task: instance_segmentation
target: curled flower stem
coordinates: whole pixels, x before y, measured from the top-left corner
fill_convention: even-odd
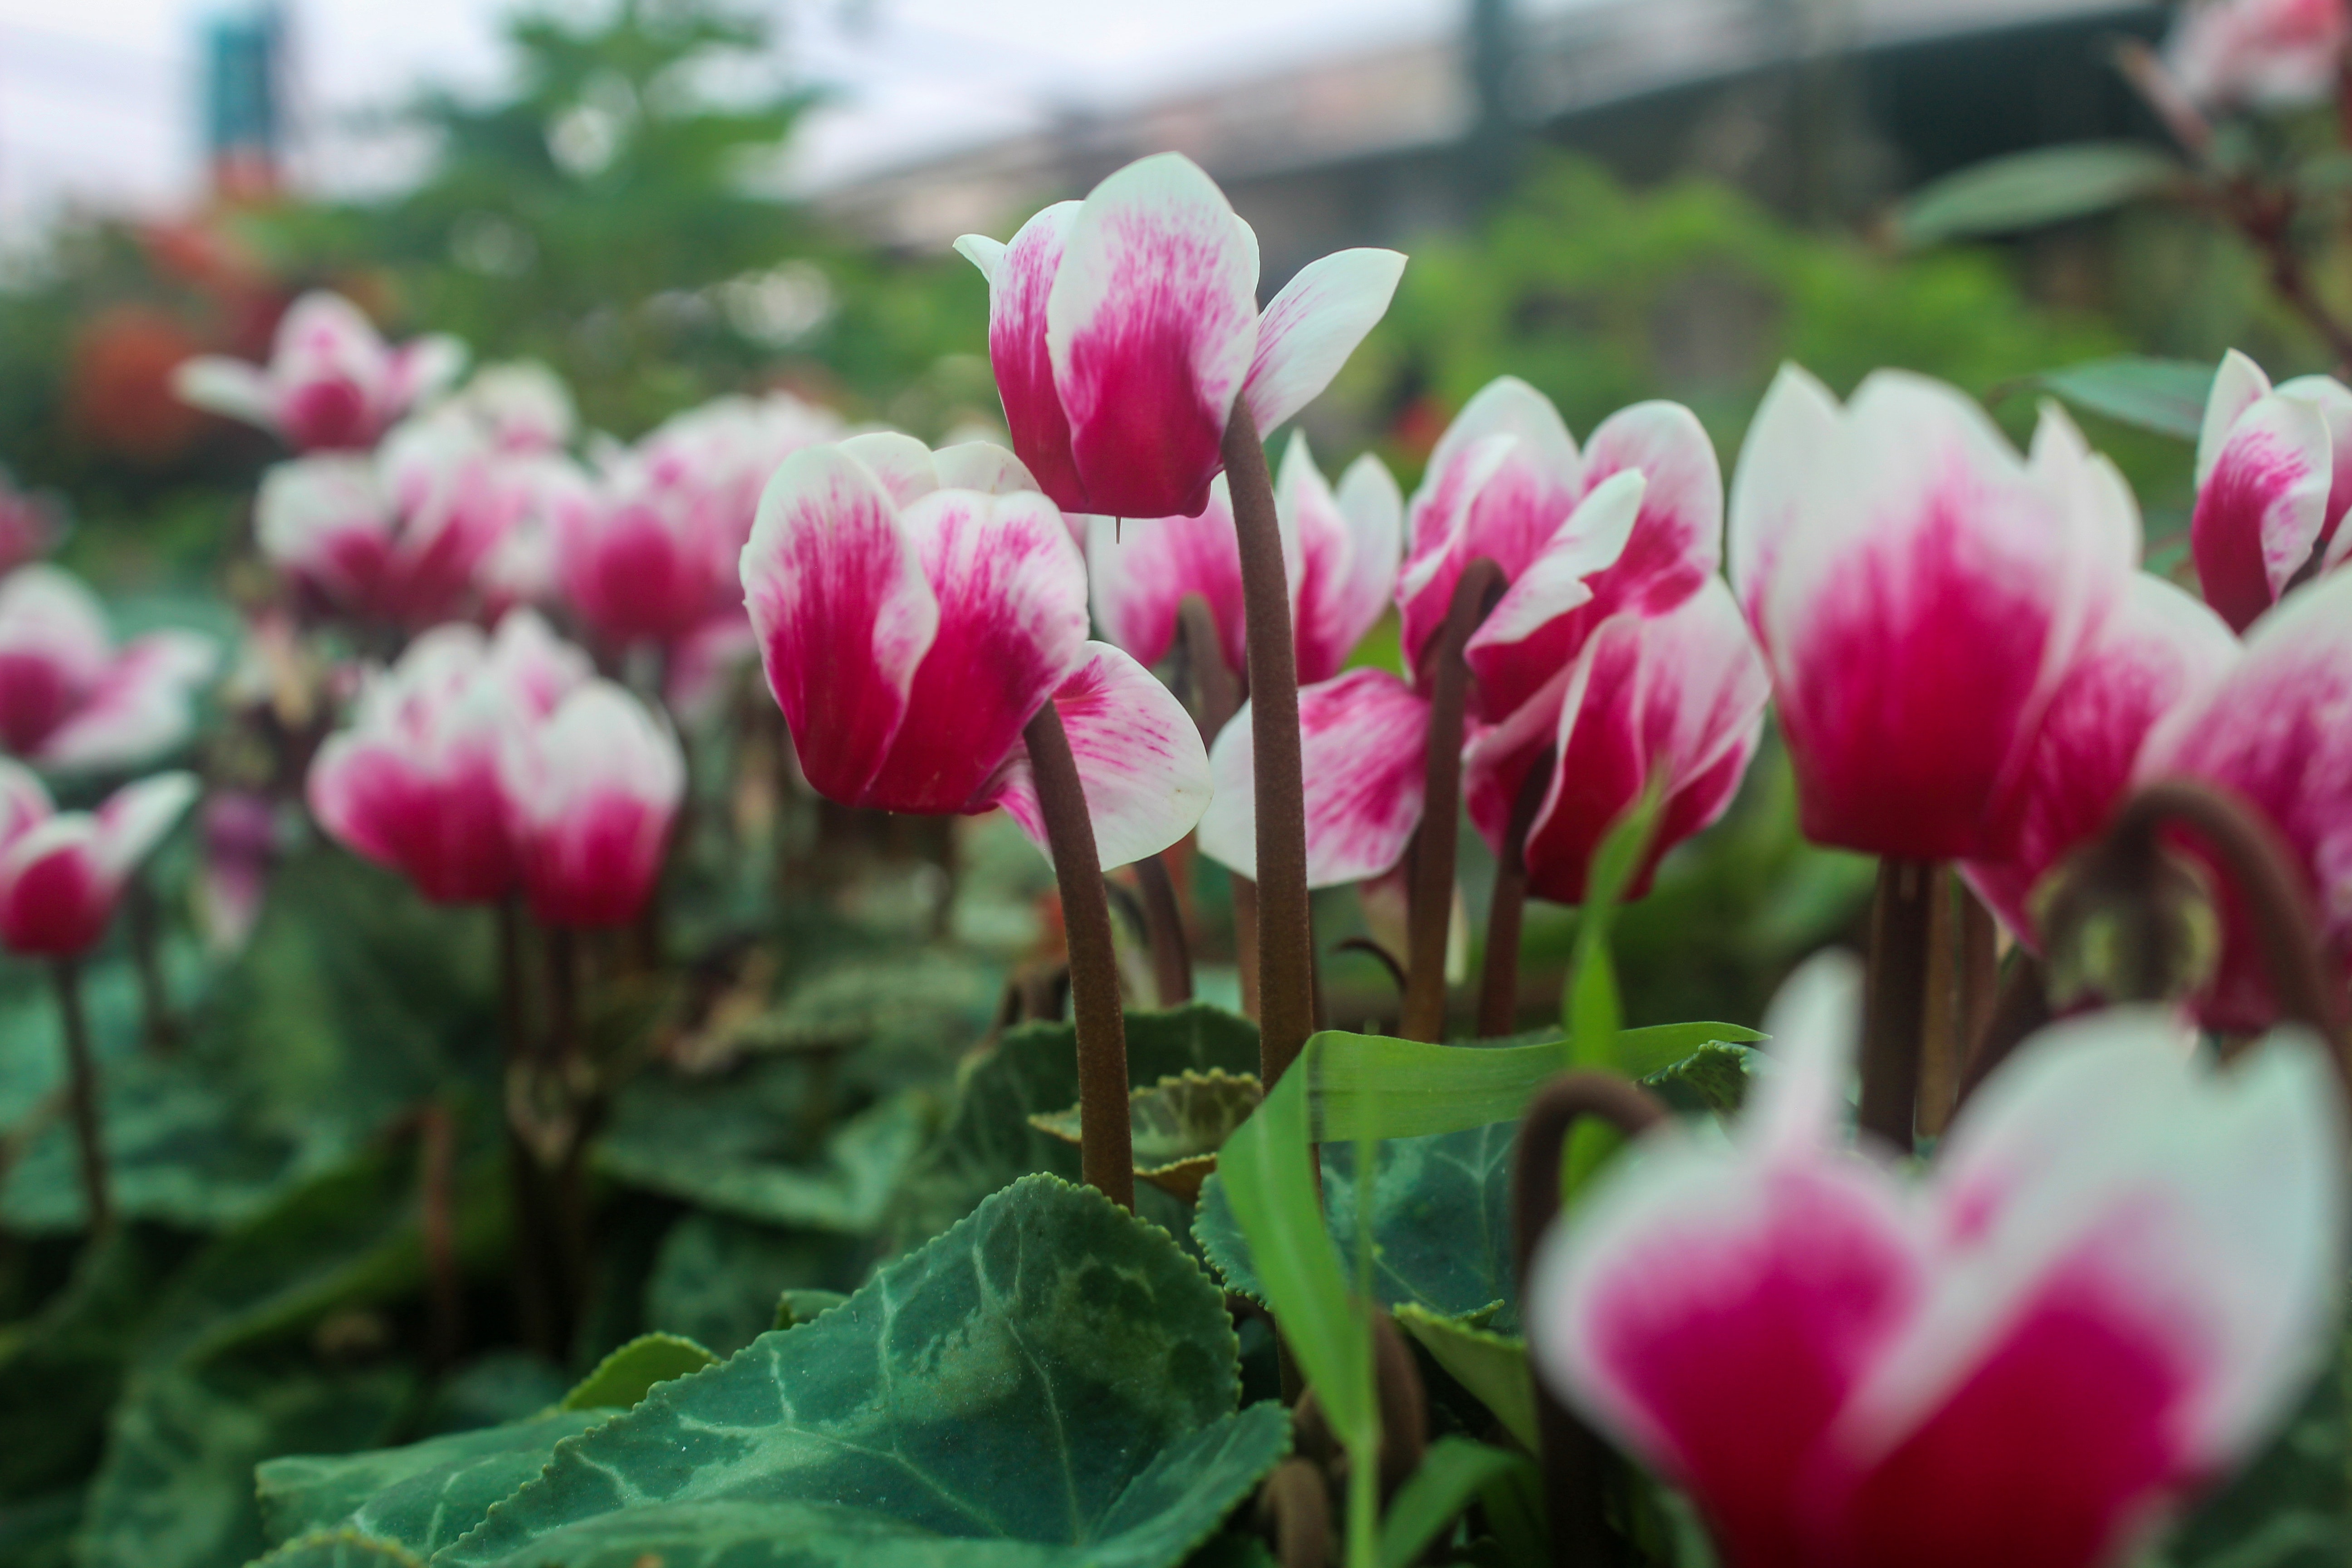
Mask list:
[[[1078,1077],[1082,1178],[1130,1211],[1135,1202],[1127,1058],[1119,984],[1108,901],[1081,782],[1059,710],[1048,700],[1024,730],[1055,871],[1066,932]]]
[[[1325,1479],[1318,1467],[1304,1458],[1291,1458],[1276,1466],[1259,1491],[1257,1510],[1262,1528],[1272,1535],[1275,1559],[1284,1568],[1327,1568],[1330,1559],[1331,1528],[1329,1500]]]
[[[1254,748],[1262,1081],[1269,1091],[1302,1048],[1314,1025],[1312,938],[1307,886],[1303,781],[1296,658],[1286,576],[1271,477],[1247,403],[1237,400],[1228,420],[1222,448],[1234,519],[1244,599]]]
[[[1424,805],[1409,856],[1407,987],[1399,1031],[1406,1038],[1433,1042],[1444,1039],[1446,1006],[1445,958],[1453,901],[1461,798],[1461,755],[1470,676],[1463,650],[1505,585],[1503,573],[1491,559],[1481,557],[1469,563],[1457,579],[1443,628],[1425,656],[1424,682],[1432,696],[1425,744]]]
[[[1633,1083],[1606,1073],[1580,1069],[1556,1076],[1538,1089],[1523,1115],[1512,1164],[1513,1247],[1521,1302],[1527,1301],[1531,1267],[1538,1246],[1558,1215],[1561,1202],[1561,1169],[1570,1133],[1580,1118],[1596,1115],[1633,1140],[1665,1118],[1664,1105]],[[1545,1497],[1549,1515],[1554,1568],[1587,1568],[1616,1560],[1605,1519],[1602,1488],[1606,1453],[1600,1440],[1557,1399],[1540,1375],[1533,1380]]]
[[[1514,803],[1490,901],[1482,972],[1477,1028],[1480,1038],[1509,1035],[1517,1020],[1519,945],[1528,878],[1525,856],[1526,841],[1549,789],[1555,761],[1549,752],[1529,771]]]
[[[81,994],[79,962],[71,957],[57,960],[53,973],[68,1068],[68,1103],[92,1237],[109,1233],[115,1222],[108,1165],[101,1137],[98,1072]]]
[[[1164,1008],[1191,1001],[1193,990],[1192,964],[1179,902],[1162,856],[1156,853],[1135,863],[1146,934],[1151,958],[1158,1004]]]
[[[1932,910],[1934,895],[1943,886],[1933,863],[1889,858],[1881,860],[1872,910],[1861,1058],[1859,1127],[1907,1154],[1914,1148],[1914,1117],[1918,1093],[1929,978],[1929,950],[1937,927]]]

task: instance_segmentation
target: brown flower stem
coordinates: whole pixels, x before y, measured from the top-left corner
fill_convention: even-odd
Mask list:
[[[145,1044],[152,1052],[168,1053],[177,1046],[178,1027],[170,1007],[168,990],[162,964],[161,911],[152,887],[142,871],[132,875],[125,889],[124,902],[128,936],[142,1002]]]
[[[589,1223],[582,1153],[588,1136],[578,1084],[582,1044],[579,1026],[581,981],[577,933],[570,927],[550,923],[545,929],[544,951],[549,985],[549,1026],[542,1043],[541,1073],[553,1084],[559,1104],[557,1135],[547,1152],[552,1156],[541,1174],[548,1188],[549,1231],[548,1261],[555,1286],[559,1342],[568,1351],[589,1287]]]
[[[2023,1040],[2051,1021],[2047,969],[2040,957],[2021,948],[2013,955],[1980,1032],[1975,1036],[1957,1088],[1955,1112]]]
[[[1192,999],[1192,971],[1181,908],[1162,855],[1154,854],[1136,862],[1135,867],[1158,1001],[1161,1007],[1174,1006]]]
[[[1871,916],[1861,1059],[1859,1127],[1907,1153],[1913,1149],[1927,995],[1933,896],[1939,884],[1934,863],[1885,858],[1881,860]]]
[[[1291,1458],[1278,1463],[1260,1489],[1256,1510],[1262,1529],[1272,1537],[1275,1561],[1283,1568],[1329,1568],[1332,1562],[1332,1528],[1328,1484],[1322,1470],[1305,1458]]]
[[[1409,856],[1407,987],[1398,1032],[1405,1038],[1434,1042],[1444,1039],[1446,1010],[1445,956],[1453,903],[1461,799],[1461,752],[1471,677],[1463,655],[1465,647],[1506,584],[1499,566],[1483,556],[1468,563],[1457,579],[1442,630],[1424,655],[1423,685],[1432,697],[1424,748],[1424,805]]]
[[[1991,911],[1964,881],[1958,886],[1960,909],[1958,999],[1959,1039],[1963,1053],[1971,1052],[1993,1016],[2001,983],[1999,926]]]
[[[1296,659],[1285,563],[1271,478],[1253,417],[1244,401],[1235,402],[1222,442],[1244,584],[1254,749],[1262,1080],[1269,1091],[1302,1048],[1313,1027],[1312,939],[1307,875],[1303,781]]]
[[[110,1231],[115,1222],[109,1168],[102,1141],[98,1070],[81,994],[79,960],[68,957],[58,959],[52,967],[68,1069],[68,1101],[91,1236],[95,1237]]]
[[[1242,698],[1239,682],[1226,660],[1211,606],[1201,594],[1192,592],[1180,600],[1178,622],[1194,699],[1194,718],[1204,745],[1211,747],[1238,710]],[[1230,872],[1235,962],[1244,1015],[1254,1020],[1259,1016],[1256,886],[1252,879]]]
[[[1108,903],[1081,783],[1059,711],[1049,700],[1024,730],[1061,898],[1070,964],[1070,984],[1076,1028],[1083,1178],[1125,1208],[1135,1206],[1127,1057],[1119,983]]]
[[[427,1363],[444,1369],[455,1363],[463,1342],[463,1296],[455,1225],[455,1121],[446,1105],[430,1102],[421,1109],[417,1122],[420,1237],[429,1281]]]
[[[1513,805],[1491,896],[1482,970],[1477,1033],[1480,1037],[1495,1037],[1510,1034],[1517,1020],[1519,948],[1528,877],[1525,856],[1526,841],[1549,789],[1554,764],[1554,757],[1548,752],[1529,771]]]
[[[2184,829],[2219,861],[2250,918],[2283,1018],[2307,1026],[2323,1038],[2352,1083],[2352,1059],[2347,1057],[2345,986],[2323,947],[2316,913],[2300,879],[2293,855],[2265,817],[2232,793],[2204,782],[2179,777],[2150,784],[2128,799],[2108,833],[2106,842],[2121,854],[2151,859],[2161,853],[2158,836],[2168,826]]]
[[[510,1251],[517,1314],[524,1344],[546,1359],[561,1362],[564,1353],[551,1289],[554,1278],[545,1174],[518,1118],[532,1101],[528,1092],[535,1064],[534,1044],[528,1028],[523,919],[520,898],[510,893],[497,905],[500,1026],[509,1089],[506,1142],[515,1245]]]
[[[1957,879],[1941,864],[1930,871],[1919,1065],[1915,1119],[1916,1132],[1922,1137],[1940,1136],[1954,1104],[1966,1041],[1959,1032],[1958,913],[1954,895]]]
[[[1521,1121],[1512,1168],[1513,1247],[1523,1312],[1537,1248],[1557,1216],[1561,1204],[1561,1168],[1570,1133],[1580,1118],[1596,1115],[1633,1140],[1666,1117],[1663,1104],[1633,1083],[1601,1071],[1574,1070],[1550,1079],[1533,1096]],[[1540,1374],[1531,1377],[1537,1413],[1543,1489],[1549,1516],[1553,1568],[1591,1568],[1618,1560],[1606,1521],[1603,1495],[1607,1452],[1601,1441],[1559,1402]]]

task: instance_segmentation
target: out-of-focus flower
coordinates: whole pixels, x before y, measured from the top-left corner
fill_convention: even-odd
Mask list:
[[[971,234],[956,245],[990,279],[990,353],[1016,454],[1064,511],[1139,519],[1197,515],[1207,504],[1225,426],[1237,399],[1244,399],[1259,432],[1271,432],[1322,391],[1387,308],[1405,259],[1391,250],[1349,249],[1308,264],[1261,314],[1257,307],[1258,241],[1210,178],[1181,153],[1163,153],[1135,162],[1108,177],[1082,202],[1062,202],[1034,216],[1008,244]]]
[[[2352,574],[2339,574],[2295,593],[2253,627],[2236,660],[2175,705],[2148,733],[2133,771],[2134,784],[2187,776],[2222,785],[2261,811],[2276,829],[2302,871],[2327,945],[2339,964],[2352,957]],[[2279,1016],[2252,929],[2225,889],[2223,945],[2219,973],[2198,1010],[2209,1026],[2242,1031],[2264,1026]]]
[[[1924,1192],[1840,1144],[1859,982],[1847,961],[1793,979],[1769,1021],[1782,1068],[1760,1083],[1729,1147],[1662,1132],[1639,1145],[1541,1247],[1526,1313],[1538,1373],[1643,1463],[1688,1490],[1737,1568],[2092,1568],[2126,1552],[2158,1513],[2230,1468],[2270,1433],[2332,1345],[2345,1222],[2341,1093],[2321,1055],[2300,1038],[2275,1039],[2231,1071],[2209,1071],[2179,1026],[2154,1013],[2116,1011],[2044,1032],[1985,1084],[1947,1138]]]
[[[1055,506],[1031,489],[982,489],[978,483],[1020,484],[1025,475],[969,447],[929,455],[913,441],[861,439],[794,454],[772,481],[742,561],[742,578],[769,683],[783,710],[803,773],[819,794],[847,804],[922,814],[974,813],[1002,805],[1041,846],[1046,841],[1023,731],[1046,701],[1056,705],[1078,767],[1103,866],[1116,867],[1164,848],[1193,826],[1208,796],[1208,763],[1192,721],[1171,695],[1127,653],[1087,639],[1086,569]]]
[[[509,732],[499,771],[522,885],[534,916],[546,923],[580,927],[619,925],[637,916],[659,875],[685,784],[685,761],[672,731],[627,689],[609,681],[593,679],[572,690],[544,721]]]
[[[1662,805],[1644,856],[1620,896],[1629,900],[1643,897],[1665,852],[1717,820],[1731,803],[1759,741],[1770,681],[1732,595],[1720,579],[1709,578],[1700,591],[1662,616],[1621,613],[1600,624],[1555,682],[1504,721],[1474,733],[1465,749],[1464,788],[1473,822],[1498,855],[1534,757],[1541,762],[1547,742],[1554,762],[1524,846],[1530,894],[1561,903],[1583,903],[1591,860],[1611,827],[1654,787]]]
[[[1728,542],[1732,581],[1771,669],[1780,720],[1795,764],[1804,832],[1816,842],[1915,860],[1997,858],[2005,796],[2022,777],[2042,715],[2081,646],[2127,584],[2141,537],[2135,500],[2111,463],[2092,454],[2064,414],[2046,405],[2029,458],[2022,460],[1977,405],[1944,384],[1897,371],[1873,374],[1843,409],[1810,374],[1784,366],[1750,428],[1732,485]]]
[[[219,650],[211,638],[174,629],[146,634],[117,648],[111,642],[102,606],[79,581],[55,565],[21,566],[0,583],[0,744],[15,755],[47,768],[80,771],[127,768],[149,762],[184,741],[194,726],[194,696],[216,668]]]
[[[699,725],[715,720],[726,697],[735,689],[735,676],[757,657],[760,643],[744,609],[739,605],[715,614],[673,647],[665,674],[663,701],[667,710],[684,724]]]
[[[252,790],[217,790],[206,799],[200,815],[202,861],[199,883],[200,923],[208,947],[216,952],[233,953],[245,948],[262,912],[269,875],[281,848],[277,807],[268,795]]]
[[[1481,715],[1494,722],[1515,710],[1557,676],[1599,622],[1622,610],[1654,616],[1676,606],[1717,572],[1723,545],[1723,484],[1713,446],[1691,412],[1678,405],[1654,401],[1622,409],[1596,428],[1581,452],[1551,403],[1526,384],[1507,375],[1489,384],[1465,405],[1440,441],[1409,510],[1410,550],[1397,591],[1408,671],[1419,678],[1429,646],[1444,622],[1462,572],[1480,557],[1494,561],[1508,585],[1466,648]]]
[[[690,636],[713,617],[741,604],[738,563],[767,479],[794,449],[839,437],[840,421],[828,412],[779,393],[761,399],[724,397],[679,416],[656,429],[635,447],[609,452],[593,490],[558,497],[548,510],[556,581],[564,598],[600,637],[615,647],[644,640],[670,646]],[[876,436],[854,438],[869,444],[908,437]]]
[[[501,753],[516,733],[538,724],[590,676],[586,656],[557,639],[534,612],[510,611],[493,640],[470,625],[439,626],[416,638],[392,668],[372,677],[361,693],[350,725],[328,738],[311,764],[307,785],[311,810],[327,833],[362,857],[403,873],[435,902],[484,901],[502,897],[515,883],[517,864],[501,784]]]
[[[184,771],[158,774],[127,785],[111,795],[96,812],[58,812],[37,777],[16,763],[0,759],[0,942],[16,953],[63,958],[83,953],[99,943],[131,872],[182,816],[199,791],[195,777]]]
[[[572,441],[578,422],[569,387],[554,371],[538,360],[488,363],[478,368],[452,400],[455,410],[478,422],[494,448],[515,455],[559,452]]]
[[[466,351],[454,338],[432,334],[396,347],[387,345],[363,314],[348,300],[329,291],[312,291],[295,301],[279,322],[269,363],[266,367],[219,356],[200,356],[183,363],[175,375],[175,389],[187,403],[270,429],[298,451],[353,450],[370,447],[395,419],[452,381],[463,365]]]
[[[2242,632],[2305,574],[2333,571],[2352,552],[2352,534],[2338,527],[2352,500],[2352,391],[2327,375],[2292,378],[2275,389],[2252,360],[2232,349],[2222,360],[2210,395],[2196,458],[2197,500],[2191,523],[2191,552],[2206,601],[2236,630]]]
[[[19,489],[5,465],[0,467],[0,576],[12,572],[44,554],[53,547],[64,531],[58,507],[52,497]]]
[[[1349,466],[1336,494],[1315,464],[1303,435],[1293,436],[1276,478],[1276,500],[1285,550],[1299,681],[1307,685],[1337,675],[1353,648],[1387,607],[1396,577],[1402,533],[1402,497],[1380,459],[1367,453]],[[1197,594],[1209,607],[1228,668],[1245,668],[1245,624],[1238,549],[1227,486],[1222,474],[1211,485],[1209,502],[1198,516],[1138,521],[1087,517],[1086,546],[1096,619],[1112,642],[1146,665],[1158,665],[1174,643],[1182,599]]]
[[[2210,610],[2174,585],[2144,573],[2137,574],[2063,677],[2044,715],[2019,786],[2006,803],[2011,816],[1996,836],[2009,847],[2000,859],[1968,862],[1964,870],[1972,887],[2022,941],[2038,943],[2030,898],[2039,882],[2070,853],[2103,831],[2126,793],[2136,759],[2151,728],[2174,706],[2220,676],[2237,655],[2237,639]]]
[[[278,465],[265,473],[257,503],[256,533],[266,556],[338,610],[353,616],[412,626],[427,626],[459,613],[475,592],[477,574],[509,530],[540,508],[564,467],[562,458],[502,458],[470,422],[444,415],[410,421],[393,432],[376,455],[317,454]]]
[[[2193,99],[2214,107],[2288,106],[2321,101],[2334,92],[2347,45],[2352,45],[2352,14],[2344,0],[2197,0],[2180,18],[2166,46],[2165,59],[2174,78]]]

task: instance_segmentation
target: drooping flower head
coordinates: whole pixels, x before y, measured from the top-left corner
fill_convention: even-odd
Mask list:
[[[2233,629],[2242,632],[2303,577],[2334,571],[2352,552],[2352,536],[2338,526],[2352,503],[2352,391],[2328,375],[2298,376],[2274,388],[2252,360],[2232,349],[2222,360],[2209,396],[2196,458],[2197,499],[2191,522],[2191,551],[2203,596]]]
[[[1944,384],[1897,371],[1873,374],[1843,408],[1808,374],[1784,367],[1751,426],[1732,486],[1728,537],[1731,579],[1772,673],[1778,714],[1796,768],[1804,832],[1818,843],[1924,861],[1998,856],[2007,794],[2018,786],[2044,712],[2081,646],[2123,591],[2138,554],[2137,503],[2111,463],[2093,455],[2056,405],[2046,405],[2029,457],[2022,460],[1977,405]]]
[[[1086,569],[1057,510],[999,449],[977,443],[931,453],[904,436],[872,435],[795,453],[772,480],[742,561],[742,579],[769,684],[783,710],[803,773],[819,794],[845,804],[920,814],[974,813],[1002,805],[1042,847],[1045,839],[1023,731],[1046,702],[1055,703],[1079,768],[1103,865],[1112,868],[1162,849],[1192,827],[1207,797],[1207,763],[1191,720],[1168,691],[1129,655],[1087,638]]]
[[[278,323],[270,363],[265,367],[222,356],[200,356],[179,366],[174,386],[184,402],[257,425],[278,435],[297,451],[359,450],[371,447],[393,422],[454,380],[464,363],[466,350],[453,338],[434,334],[392,348],[352,302],[330,291],[313,291],[296,300]]]
[[[0,944],[19,954],[60,958],[84,953],[100,942],[130,876],[184,813],[199,791],[194,776],[184,772],[163,773],[127,785],[112,794],[95,812],[58,812],[37,777],[16,763],[0,758]]]
[[[219,649],[213,640],[194,632],[173,630],[149,633],[117,647],[110,636],[102,606],[80,582],[59,567],[34,563],[0,579],[0,748],[44,768],[77,771],[120,769],[151,762],[184,742],[194,728],[194,697],[216,668]]]
[[[1207,504],[1225,426],[1237,399],[1244,399],[1259,432],[1271,432],[1319,394],[1386,309],[1405,259],[1388,250],[1349,249],[1308,264],[1262,313],[1256,300],[1259,264],[1256,237],[1200,167],[1179,153],[1139,159],[1108,177],[1081,202],[1058,203],[1032,217],[1008,244],[968,234],[956,246],[990,279],[990,353],[1015,450],[1045,493],[1065,511],[1138,519],[1198,515]]]
[[[1760,1082],[1728,1148],[1664,1132],[1640,1145],[1543,1245],[1524,1313],[1538,1373],[1628,1452],[1691,1493],[1733,1568],[2087,1568],[2116,1559],[2160,1512],[2226,1472],[2269,1434],[2332,1343],[2345,1221],[2341,1094],[2326,1060],[2305,1039],[2275,1038],[2229,1071],[2208,1069],[2183,1028],[2154,1012],[2116,1011],[2044,1031],[1989,1080],[1953,1126],[1923,1191],[1845,1144],[1840,1126],[1855,1031],[1857,974],[1834,959],[1799,973],[1769,1020],[1780,1067]]]

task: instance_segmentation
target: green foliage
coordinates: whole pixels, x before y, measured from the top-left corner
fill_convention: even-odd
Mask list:
[[[292,1541],[255,1562],[271,1568],[422,1568],[422,1559],[393,1543],[352,1531],[325,1531]]]
[[[1264,1098],[1262,1087],[1255,1076],[1215,1069],[1167,1076],[1154,1084],[1131,1090],[1129,1101],[1136,1176],[1186,1202],[1192,1202],[1207,1174],[1214,1168],[1216,1151]],[[1069,1144],[1080,1144],[1080,1110],[1074,1106],[1051,1114],[1032,1116],[1032,1124]]]
[[[2071,405],[2113,420],[2193,442],[2199,437],[2215,372],[2211,364],[2132,355],[2120,355],[2058,368],[2019,384],[2021,388],[2036,387],[2049,391]]]
[[[717,1364],[720,1359],[696,1342],[679,1336],[659,1332],[643,1335],[612,1352],[560,1403],[562,1410],[576,1411],[633,1407],[657,1384]]]
[[[273,1459],[260,1466],[255,1477],[265,1529],[271,1542],[292,1544],[314,1532],[341,1528],[400,1546],[420,1557],[429,1557],[480,1521],[488,1508],[541,1472],[559,1439],[589,1430],[613,1415],[609,1408],[564,1408],[499,1426],[442,1436],[400,1447],[343,1456],[302,1456]]]
[[[709,1552],[747,1546],[778,1525],[782,1506],[825,1540],[845,1534],[893,1551],[904,1533],[1031,1544],[1042,1562],[1076,1548],[1090,1562],[1163,1568],[1204,1539],[1287,1447],[1286,1419],[1277,1406],[1234,1413],[1236,1342],[1217,1291],[1165,1237],[1085,1189],[1040,1176],[1019,1183],[813,1323],[762,1338],[722,1365],[659,1387],[629,1413],[558,1446],[547,1470],[500,1504],[441,1560],[454,1568],[546,1561],[590,1561],[656,1539]],[[856,1510],[793,1508],[854,1497]]]
[[[1382,1524],[1379,1557],[1380,1568],[1410,1568],[1439,1534],[1483,1489],[1514,1468],[1533,1468],[1527,1458],[1459,1437],[1447,1436],[1431,1446],[1422,1464],[1397,1494]]]
[[[1906,245],[1926,247],[1955,239],[2010,233],[2094,215],[2184,185],[2189,173],[2177,160],[2144,142],[2079,142],[2033,149],[1964,168],[1912,192],[1895,214],[1896,231]]]

